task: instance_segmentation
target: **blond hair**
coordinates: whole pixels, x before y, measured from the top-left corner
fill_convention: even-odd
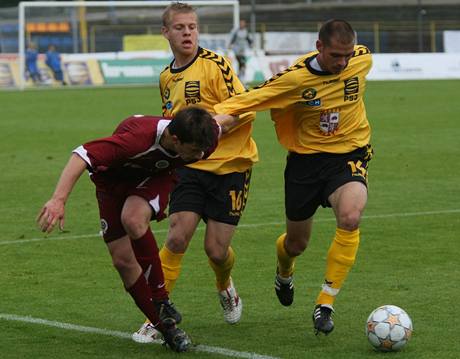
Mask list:
[[[186,3],[176,2],[174,2],[167,7],[163,13],[162,18],[162,20],[163,26],[167,27],[169,25],[171,18],[171,14],[174,13],[196,13],[195,9],[190,5]]]

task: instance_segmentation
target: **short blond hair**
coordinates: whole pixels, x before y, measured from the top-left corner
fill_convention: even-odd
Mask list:
[[[162,20],[163,26],[167,27],[169,25],[172,13],[196,13],[196,10],[190,5],[186,3],[176,2],[174,2],[167,7],[163,13],[162,18]]]

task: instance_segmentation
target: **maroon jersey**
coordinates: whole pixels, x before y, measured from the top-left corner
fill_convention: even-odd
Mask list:
[[[122,121],[111,136],[88,142],[74,150],[87,164],[88,171],[93,174],[99,174],[105,177],[137,179],[135,178],[143,178],[174,169],[187,163],[175,153],[170,153],[160,145],[160,137],[170,122],[168,118],[152,116],[135,115]],[[216,140],[213,147],[205,151],[204,158],[208,157],[215,149],[217,145],[217,131]]]

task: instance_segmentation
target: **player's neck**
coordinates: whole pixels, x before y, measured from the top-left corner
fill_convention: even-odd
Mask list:
[[[174,144],[171,136],[168,129],[166,128],[160,138],[159,143],[162,148],[172,155],[176,155],[176,153],[174,150]]]
[[[193,54],[189,55],[174,54],[174,61],[172,65],[173,70],[174,69],[178,69],[184,67],[192,62],[196,56],[196,55],[198,51],[198,47],[195,52]]]

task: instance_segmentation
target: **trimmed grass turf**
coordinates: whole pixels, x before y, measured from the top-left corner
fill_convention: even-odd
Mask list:
[[[274,241],[284,228],[282,174],[284,167],[285,152],[278,143],[268,113],[259,113],[253,133],[260,150],[260,161],[254,168],[248,205],[232,244],[238,256],[233,276],[244,303],[243,319],[238,325],[229,326],[223,322],[212,278],[203,249],[201,228],[196,234],[185,259],[182,274],[172,298],[184,315],[184,327],[196,343],[284,358],[373,358],[378,356],[366,341],[364,327],[367,316],[378,305],[393,304],[403,307],[412,318],[415,330],[412,340],[404,350],[389,356],[409,358],[457,358],[460,345],[456,337],[459,290],[455,286],[460,274],[458,241],[460,225],[460,192],[458,188],[460,147],[459,104],[454,95],[460,91],[460,81],[409,81],[405,82],[369,82],[366,98],[368,114],[373,130],[374,159],[370,163],[370,198],[361,227],[362,241],[357,262],[336,302],[335,331],[328,337],[315,337],[311,328],[311,311],[323,277],[326,253],[335,228],[331,209],[319,209],[310,248],[297,260],[295,303],[289,308],[280,307],[273,290],[275,262]],[[160,114],[159,90],[151,88],[101,88],[11,92],[0,92],[2,115],[0,122],[2,174],[0,240],[0,312],[126,332],[136,330],[143,319],[123,289],[102,241],[98,237],[5,244],[9,241],[43,238],[33,223],[38,210],[51,194],[60,172],[73,148],[89,139],[108,135],[122,118],[135,113]],[[2,357],[9,358],[120,358],[169,358],[176,355],[159,346],[144,346],[122,339],[0,319]],[[55,233],[50,238],[97,234],[99,226],[92,185],[84,175],[67,203],[66,233]],[[151,224],[160,245],[164,240],[167,221]],[[185,353],[190,358],[222,358],[221,354]]]

